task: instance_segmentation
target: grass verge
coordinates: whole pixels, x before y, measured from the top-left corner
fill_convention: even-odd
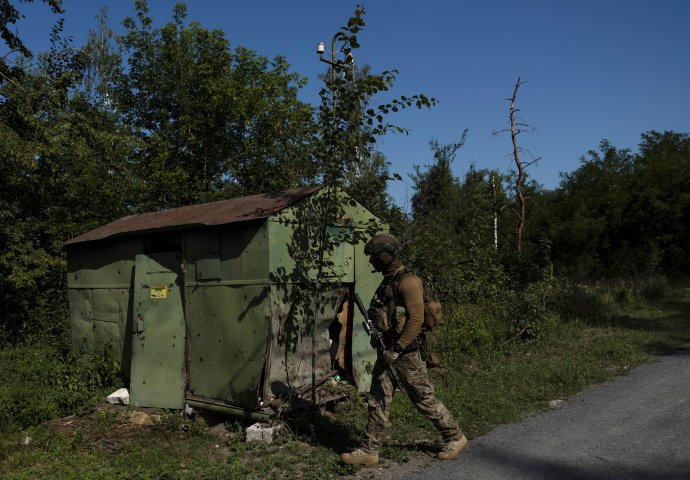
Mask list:
[[[358,445],[367,412],[362,398],[354,395],[347,401],[337,404],[334,411],[317,411],[285,419],[284,433],[271,445],[244,443],[244,424],[226,419],[217,424],[209,417],[192,421],[174,412],[158,412],[142,425],[133,423],[132,409],[100,408],[86,415],[75,415],[27,428],[7,422],[0,436],[0,478],[9,479],[59,478],[64,479],[150,479],[291,478],[312,479],[354,477],[382,477],[381,471],[369,471],[342,464],[337,458],[341,452]],[[431,372],[440,398],[457,417],[469,438],[479,436],[497,425],[515,421],[549,407],[549,401],[563,399],[591,385],[603,382],[649,360],[652,355],[668,353],[690,340],[690,289],[679,288],[650,303],[626,297],[624,301],[606,301],[607,296],[596,292],[578,299],[589,307],[597,301],[598,309],[573,308],[588,313],[583,319],[573,316],[554,323],[540,338],[527,341],[492,341],[490,320],[459,308],[448,313],[439,345],[444,370]],[[398,395],[392,409],[389,439],[381,453],[387,473],[393,478],[407,465],[420,465],[431,460],[440,441],[430,424],[418,414],[406,399]],[[11,392],[20,392],[30,363],[41,365],[41,353],[11,349],[2,352],[0,366],[13,374],[4,375],[4,401],[12,403]],[[42,420],[41,393],[33,381],[32,414]],[[62,400],[52,397],[48,412],[57,416]],[[74,376],[66,385],[81,385]]]

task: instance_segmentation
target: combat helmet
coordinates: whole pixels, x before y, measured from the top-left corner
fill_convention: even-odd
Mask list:
[[[384,234],[382,235],[378,235],[369,240],[364,247],[364,251],[365,255],[377,255],[383,252],[386,252],[395,257],[401,248],[401,244],[397,238],[389,234]]]

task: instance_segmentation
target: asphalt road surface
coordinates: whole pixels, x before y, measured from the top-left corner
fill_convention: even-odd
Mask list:
[[[690,345],[635,369],[628,374],[580,393],[550,411],[531,417],[520,423],[501,426],[484,436],[470,440],[469,448],[454,461],[438,462],[407,478],[417,479],[508,480],[634,480],[690,480]]]

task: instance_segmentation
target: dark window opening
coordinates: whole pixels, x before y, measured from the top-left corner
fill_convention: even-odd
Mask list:
[[[149,254],[173,251],[181,251],[181,235],[178,233],[171,233],[169,234],[160,234],[149,236],[144,238],[143,243],[144,253]]]

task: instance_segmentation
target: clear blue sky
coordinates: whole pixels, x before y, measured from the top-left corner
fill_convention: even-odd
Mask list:
[[[532,178],[549,189],[558,186],[560,172],[570,172],[578,167],[580,158],[606,138],[616,147],[637,151],[641,133],[652,129],[690,133],[690,0],[521,0],[449,1],[373,0],[366,2],[366,29],[361,35],[356,62],[370,64],[375,72],[391,69],[400,70],[394,93],[408,95],[423,92],[441,102],[429,111],[410,110],[395,115],[389,120],[410,129],[409,135],[390,135],[378,145],[405,180],[391,183],[390,192],[402,207],[413,191],[409,176],[414,166],[432,163],[428,142],[433,138],[442,143],[455,142],[466,127],[470,134],[454,163],[455,174],[461,177],[472,163],[478,168],[495,168],[507,173],[512,166],[510,135],[491,136],[493,131],[508,127],[508,102],[518,76],[527,82],[519,91],[518,104],[522,118],[537,130],[519,137],[521,146],[542,159],[528,170]],[[318,40],[330,45],[331,37],[353,12],[357,2],[342,0],[301,1],[261,0],[255,2],[188,0],[188,19],[198,21],[205,27],[222,29],[232,44],[246,46],[265,56],[284,55],[295,70],[311,81],[301,99],[317,105],[319,84],[317,75],[326,69],[314,51]],[[112,26],[121,32],[120,21],[132,12],[133,0],[64,0],[66,33],[72,35],[77,46],[83,42],[100,6],[107,5]],[[29,49],[46,50],[50,26],[55,18],[44,4],[18,4],[27,17],[18,28]],[[174,1],[150,0],[151,13],[157,26],[170,20]]]

